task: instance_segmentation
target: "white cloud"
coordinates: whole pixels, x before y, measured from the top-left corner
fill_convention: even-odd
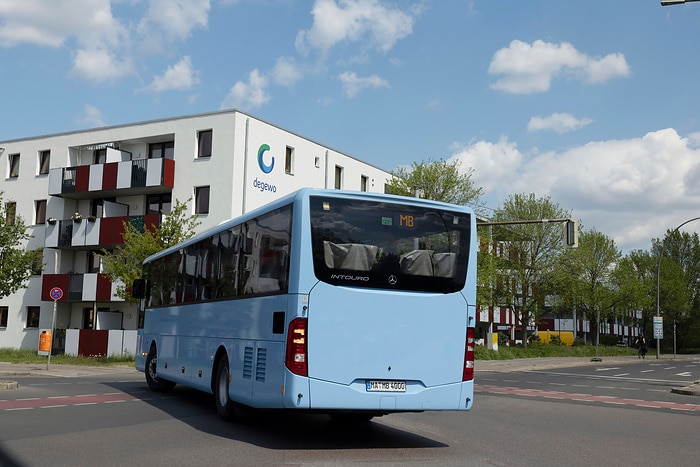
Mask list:
[[[105,125],[101,111],[94,106],[89,104],[84,106],[84,116],[78,119],[78,123],[81,125],[92,128],[97,127],[101,127]]]
[[[123,77],[134,73],[134,68],[133,64],[129,58],[119,59],[109,48],[88,48],[77,50],[74,55],[72,75],[94,82],[115,81]]]
[[[267,93],[266,89],[268,85],[268,78],[255,69],[250,72],[248,82],[239,81],[235,83],[222,103],[220,108],[235,108],[243,110],[247,109],[258,108],[264,104],[271,100],[271,96]]]
[[[312,9],[314,20],[312,27],[306,31],[300,31],[297,37],[297,49],[304,54],[311,49],[317,50],[324,54],[337,44],[344,41],[353,42],[363,41],[368,48],[372,48],[385,52],[391,50],[397,41],[413,33],[414,16],[399,9],[385,6],[376,0],[316,0]]]
[[[536,116],[531,118],[527,125],[528,131],[540,131],[551,130],[561,134],[583,128],[593,122],[593,120],[589,118],[585,118],[579,119],[568,113],[554,113],[547,117]]]
[[[147,50],[156,52],[162,49],[164,43],[175,40],[184,40],[191,36],[192,32],[196,29],[206,29],[208,25],[208,16],[211,6],[209,0],[148,0],[148,11],[138,24],[137,29]]]
[[[275,66],[271,73],[273,81],[277,84],[291,87],[303,78],[304,73],[300,67],[297,64],[293,58],[289,57],[279,57],[276,62]]]
[[[74,0],[70,2],[57,2],[53,0],[31,0],[13,1],[5,0],[0,2],[0,17],[4,18],[0,26],[0,47],[11,47],[21,44],[29,44],[41,46],[56,47],[63,46],[67,38],[91,25],[84,20],[110,12],[110,0]]]
[[[72,76],[95,83],[106,81],[111,82],[136,73],[134,51],[138,50],[146,54],[163,52],[174,41],[187,39],[195,29],[207,28],[210,0],[146,0],[147,7],[145,15],[130,22],[113,16],[112,5],[118,0],[24,0],[20,1],[0,0],[0,47],[13,47],[24,44],[56,48],[69,47],[73,61]],[[124,7],[132,17],[135,12],[140,13],[141,1],[135,1]]]
[[[342,84],[344,93],[345,93],[346,97],[351,98],[355,97],[361,91],[368,88],[372,88],[389,87],[389,82],[379,76],[373,75],[365,78],[359,77],[353,72],[345,72],[339,75],[339,78]]]
[[[178,90],[178,91],[191,89],[195,85],[199,83],[199,72],[193,68],[190,56],[184,56],[180,61],[166,70],[163,75],[154,77],[153,81],[146,89],[153,92],[161,92],[171,90]]]
[[[464,168],[474,167],[473,181],[487,192],[489,206],[496,207],[511,194],[532,192],[539,196],[549,195],[565,209],[571,209],[587,228],[593,227],[615,239],[618,246],[624,250],[635,248],[649,249],[651,238],[663,237],[666,227],[677,225],[684,220],[696,216],[700,197],[700,151],[696,140],[681,137],[673,128],[648,133],[640,138],[594,142],[559,153],[553,152],[526,154],[519,151],[515,144],[502,137],[498,142],[480,141],[454,147],[452,157],[461,160]]]
[[[488,69],[488,73],[502,76],[490,87],[500,91],[517,94],[528,94],[549,91],[552,79],[564,74],[578,77],[591,84],[604,82],[615,78],[628,76],[631,72],[623,54],[610,54],[600,59],[595,59],[584,54],[575,49],[571,44],[565,42],[557,44],[537,40],[531,44],[517,40],[513,40],[508,47],[498,50],[494,55]]]

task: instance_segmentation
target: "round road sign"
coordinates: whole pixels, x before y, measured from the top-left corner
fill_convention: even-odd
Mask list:
[[[58,287],[55,287],[51,289],[50,294],[51,298],[55,301],[62,299],[63,293],[62,289]]]

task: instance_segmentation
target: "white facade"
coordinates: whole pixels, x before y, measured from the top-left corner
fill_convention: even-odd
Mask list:
[[[65,345],[60,341],[61,329],[136,329],[138,318],[136,306],[124,303],[114,296],[115,286],[100,274],[99,263],[95,264],[93,252],[120,243],[120,229],[123,221],[140,222],[156,217],[163,203],[190,200],[188,204],[201,223],[197,230],[205,230],[302,187],[332,188],[384,192],[390,173],[239,111],[232,110],[0,142],[0,166],[6,170],[0,181],[4,203],[16,203],[16,213],[23,218],[33,236],[27,245],[27,249],[44,248],[44,273],[32,277],[25,288],[10,296],[0,298],[0,347],[37,348],[40,329],[51,329],[54,303],[48,293],[54,286],[62,289],[63,297],[56,302],[56,345]],[[40,309],[38,322],[29,316]]]

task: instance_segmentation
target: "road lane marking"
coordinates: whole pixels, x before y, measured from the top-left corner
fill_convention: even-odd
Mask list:
[[[613,405],[630,406],[649,408],[671,409],[676,411],[693,412],[700,413],[700,405],[686,404],[680,404],[671,402],[655,401],[646,401],[638,399],[614,397],[615,396],[574,394],[551,391],[545,391],[538,389],[524,389],[482,385],[478,384],[474,386],[474,392],[511,396],[540,397],[545,399],[568,400],[580,402],[595,402]]]
[[[81,405],[135,401],[139,401],[140,399],[129,394],[123,393],[108,393],[100,395],[96,394],[69,396],[54,396],[41,399],[39,398],[32,398],[0,401],[0,410],[23,410],[37,408],[49,408]]]

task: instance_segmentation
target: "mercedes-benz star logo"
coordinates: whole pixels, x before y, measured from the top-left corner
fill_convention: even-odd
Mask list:
[[[395,275],[391,275],[388,277],[388,281],[390,285],[396,285],[397,281],[397,277]]]

